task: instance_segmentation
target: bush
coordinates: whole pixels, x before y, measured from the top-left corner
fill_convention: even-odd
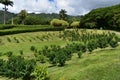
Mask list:
[[[13,54],[13,52],[9,51],[10,52],[4,53],[9,57],[11,57]]]
[[[106,37],[101,37],[100,39],[99,37],[98,43],[98,47],[101,48],[106,48],[108,45]]]
[[[95,49],[97,48],[97,44],[95,40],[92,40],[88,42],[87,47],[88,51],[91,52]]]
[[[38,28],[24,29],[25,28],[21,29],[14,29],[8,30],[0,31],[0,36],[7,35],[16,34],[21,33],[32,32],[45,31],[61,31],[65,29],[63,27],[59,27],[51,28],[53,27],[49,27],[47,28]]]
[[[34,47],[36,46],[31,46],[30,50],[34,52],[36,48]]]
[[[66,54],[63,50],[62,48],[61,50],[59,50],[56,54],[55,60],[56,60],[58,64],[59,62],[59,66],[64,66],[67,59],[67,55]]]
[[[21,50],[19,51],[21,56],[23,55],[23,50]]]
[[[69,26],[69,23],[66,21],[57,19],[53,19],[51,22],[51,25],[55,27],[60,27],[58,26],[67,27]]]
[[[111,43],[109,43],[112,48],[114,48],[118,46],[118,43],[116,39],[115,41],[114,37],[110,42]]]
[[[40,61],[40,63],[45,63],[47,59],[46,58],[43,54],[37,56],[37,61]]]
[[[24,79],[25,80],[30,80],[30,75],[33,70],[33,69],[35,65],[36,64],[34,60],[25,60],[23,57],[19,56],[13,56],[9,57],[7,61],[0,61],[1,63],[0,70],[0,74],[1,76],[5,76],[11,78],[20,78],[20,77]]]
[[[36,16],[32,16],[30,15],[26,17],[25,21],[25,25],[49,25],[49,19],[44,18]]]
[[[79,21],[76,21],[72,22],[70,26],[74,28],[76,28],[80,26],[80,22]]]
[[[78,54],[78,58],[81,58],[82,54],[82,52],[80,51],[76,54]]]
[[[15,27],[15,25],[0,25],[0,30],[10,29]]]
[[[33,69],[35,70],[31,73],[31,76],[35,77],[35,80],[46,80],[47,78],[48,70],[47,72],[47,67],[43,66],[37,66]]]

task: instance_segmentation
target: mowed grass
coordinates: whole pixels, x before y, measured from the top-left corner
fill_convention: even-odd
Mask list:
[[[68,61],[66,65],[63,67],[54,67],[48,68],[49,74],[51,80],[120,80],[120,46],[115,49],[107,49],[103,50],[95,51],[91,54],[86,53],[82,55],[82,58],[81,59],[77,58],[77,55],[74,55],[72,58],[72,60]]]
[[[50,78],[50,80],[120,80],[120,46],[116,47],[118,48],[113,49],[107,48],[109,49],[96,50],[90,54],[88,53],[83,54],[81,58],[79,59],[76,54],[74,54],[71,60],[66,62],[66,65],[63,67],[53,66],[55,67],[49,67],[48,70],[48,75]],[[2,36],[0,37],[1,41],[0,48],[0,52],[4,53],[10,51],[11,51],[15,54],[13,55],[17,55],[21,54],[18,52],[21,50],[23,50],[25,58],[26,57],[31,57],[33,56],[33,52],[30,51],[30,47],[33,46],[34,46],[39,50],[43,48],[44,46],[57,45],[63,46],[69,42],[66,41],[59,38],[59,32],[57,31],[55,32],[39,32],[25,33],[10,35]],[[11,80],[9,79],[4,77],[0,77],[0,80]],[[98,32],[99,33],[104,32],[100,30],[94,30],[94,32]],[[1,58],[5,58],[4,56]],[[90,30],[88,31],[93,31],[91,30]],[[48,35],[50,36],[47,36]]]
[[[0,46],[1,44],[0,48],[0,52],[5,53],[11,51],[16,55],[19,55],[20,53],[20,51],[21,49],[26,56],[28,55],[29,57],[33,52],[30,50],[31,46],[35,46],[37,50],[41,50],[44,46],[56,45],[60,45],[61,46],[66,44],[67,42],[63,40],[60,38],[59,37],[59,32],[57,31],[53,32],[40,32],[24,33],[11,35],[1,36],[0,39],[1,41]]]

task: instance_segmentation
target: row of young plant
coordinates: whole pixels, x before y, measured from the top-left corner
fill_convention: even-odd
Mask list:
[[[84,52],[88,52],[90,53],[94,50],[98,48],[103,48],[110,47],[114,48],[118,46],[118,37],[113,33],[105,33],[97,34],[93,33],[89,34],[87,32],[85,36],[85,34],[79,35],[78,40],[76,40],[77,38],[74,39],[75,41],[66,45],[67,46],[62,47],[54,45],[49,46],[51,47],[46,46],[41,50],[38,51],[34,46],[31,46],[31,51],[33,51],[35,53],[36,59],[42,63],[46,62],[48,60],[51,64],[55,65],[64,66],[66,61],[70,60],[73,54],[73,53],[77,53],[79,58],[81,57],[81,56]]]
[[[52,37],[53,34],[45,34],[41,36],[29,36],[28,38],[24,37],[12,37],[12,36],[10,37],[6,37],[7,41],[10,43],[16,43],[29,42],[42,41],[49,41],[53,39],[53,35]],[[54,36],[56,36],[55,34]],[[1,39],[1,41],[2,41],[2,40]]]
[[[118,41],[120,41],[120,37],[119,39],[115,33],[105,32],[106,31],[103,32],[99,32],[98,34],[97,30],[92,31],[88,31],[84,29],[82,30],[74,29],[72,30],[65,30],[61,32],[59,32],[59,37],[63,39],[63,40],[74,41],[78,41],[86,43],[92,40],[93,38],[93,40],[97,40],[101,38],[104,38],[109,41],[106,41],[109,43],[110,40],[114,39]]]

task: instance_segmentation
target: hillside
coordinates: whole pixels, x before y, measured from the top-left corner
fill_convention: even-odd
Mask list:
[[[116,49],[112,49],[96,51],[93,52],[92,55],[84,54],[81,59],[75,57],[78,57],[75,55],[72,59],[72,60],[68,62],[66,66],[62,68],[60,67],[53,67],[48,69],[49,71],[49,75],[51,80],[119,80],[120,78],[119,73],[120,75],[120,53],[119,55],[120,50],[120,46]]]
[[[71,59],[67,61],[66,62],[65,66],[61,67],[57,66],[50,66],[48,65],[52,65],[47,62],[42,64],[48,66],[48,77],[50,77],[50,80],[119,80],[120,78],[119,74],[120,74],[120,54],[120,44],[118,47],[114,48],[109,47],[105,48],[99,48],[95,50],[90,54],[88,53],[90,52],[84,52],[80,59],[76,53],[73,54]],[[53,32],[53,31],[46,32],[42,31],[44,32],[35,32],[25,33],[10,35],[0,36],[1,43],[0,50],[0,59],[5,58],[3,59],[7,59],[7,52],[12,51],[14,56],[19,56],[21,51],[23,51],[22,57],[23,56],[27,59],[36,59],[35,56],[34,52],[33,52],[30,50],[31,46],[35,46],[38,51],[41,51],[45,46],[49,46],[54,45],[64,46],[70,42],[65,40],[60,37],[59,38],[60,32],[58,31]],[[0,80],[8,80],[7,77],[1,77],[0,75]],[[94,32],[98,32],[97,33],[107,32],[108,31],[104,31],[98,30]],[[95,30],[87,30],[87,32],[93,31]],[[9,80],[18,80],[20,79],[10,79]],[[39,62],[38,60],[38,64],[43,65]],[[82,32],[82,30],[79,31]],[[117,36],[120,37],[120,35]],[[72,50],[74,50],[73,48]]]
[[[82,16],[81,23],[81,27],[92,28],[96,28],[101,29],[99,28],[108,29],[113,29],[118,30],[119,29],[120,31],[120,4],[117,5],[108,7],[95,9],[90,12],[83,17]]]
[[[50,13],[52,14],[48,13],[43,13],[37,14],[33,13],[29,13],[28,16],[33,16],[31,17],[42,19],[39,21],[49,21],[55,18],[59,18],[59,14],[55,13]],[[12,17],[16,18],[18,14],[15,14],[10,12],[6,12],[6,20],[9,24],[10,22],[9,21]],[[68,21],[71,21],[69,22],[76,20],[80,20],[80,16],[76,16],[68,15]],[[0,11],[0,24],[3,23],[3,11]],[[28,17],[28,19],[29,19],[29,18]],[[16,20],[16,19],[15,18],[15,20]]]

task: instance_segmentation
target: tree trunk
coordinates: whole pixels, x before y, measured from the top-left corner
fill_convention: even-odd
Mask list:
[[[6,9],[7,11],[6,6],[5,4],[4,13],[4,24],[6,24]]]

